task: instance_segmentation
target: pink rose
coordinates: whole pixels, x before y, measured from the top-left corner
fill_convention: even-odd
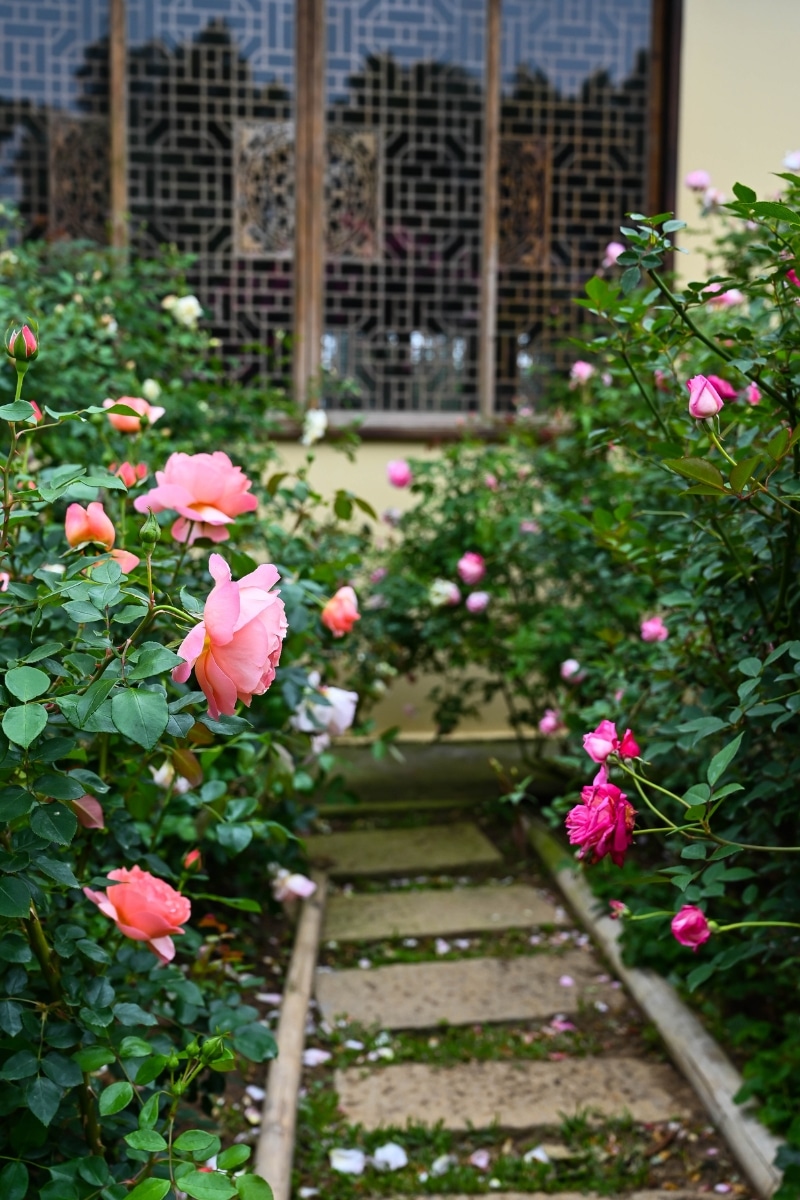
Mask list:
[[[606,246],[604,258],[602,264],[604,268],[609,268],[615,265],[620,255],[625,252],[626,247],[622,244],[613,240]]]
[[[726,200],[726,195],[720,190],[712,187],[708,187],[703,194],[702,207],[704,214],[716,211]]]
[[[168,458],[163,471],[156,471],[157,486],[133,501],[135,510],[145,515],[149,509],[156,513],[169,509],[180,513],[172,527],[171,532],[176,541],[192,545],[198,537],[207,537],[215,543],[229,538],[226,526],[241,514],[255,510],[258,502],[250,492],[251,482],[223,451],[190,455],[178,452]]]
[[[636,812],[618,787],[606,782],[596,782],[582,790],[582,802],[571,810],[565,821],[570,843],[581,847],[578,857],[583,859],[588,856],[589,862],[596,862],[607,854],[618,867],[623,865],[625,853],[632,841]]]
[[[114,920],[122,933],[133,940],[146,942],[163,964],[174,958],[175,948],[171,937],[184,932],[182,925],[189,920],[191,913],[191,902],[164,881],[135,866],[131,869],[120,868],[108,872],[108,878],[118,882],[104,892],[83,888],[84,893],[107,916]]]
[[[7,591],[12,578],[10,573],[6,571],[0,571],[0,593]]]
[[[477,614],[485,611],[488,606],[490,601],[490,597],[488,593],[483,591],[469,593],[465,601],[465,606],[470,613]]]
[[[735,399],[737,395],[737,389],[726,380],[716,375],[709,375],[707,378],[709,383],[715,388],[722,400],[726,400]]]
[[[707,302],[711,307],[718,308],[726,308],[735,306],[741,304],[745,299],[744,293],[740,289],[733,288],[722,291],[722,285],[718,283],[712,283],[703,289],[703,294],[707,296]]]
[[[274,565],[264,564],[237,582],[232,580],[230,568],[221,556],[215,553],[209,558],[209,570],[216,583],[205,602],[203,618],[187,635],[177,652],[186,661],[172,671],[175,682],[186,683],[193,668],[197,682],[207,697],[210,716],[215,720],[220,714],[233,715],[238,700],[249,706],[253,696],[264,693],[273,682],[287,628],[284,606],[277,593],[270,590],[280,577]]]
[[[622,739],[619,738],[615,724],[607,719],[602,721],[594,731],[584,735],[583,742],[584,748],[591,759],[596,763],[603,764],[611,753],[615,753],[624,758],[634,758],[640,756],[640,749],[630,729],[626,729]]]
[[[659,616],[647,618],[642,620],[640,626],[640,631],[641,639],[646,642],[662,642],[668,638],[669,634],[669,630]]]
[[[301,873],[291,873],[284,868],[280,868],[275,874],[272,886],[273,894],[276,900],[283,902],[293,899],[303,899],[312,895],[316,890],[316,883]]]
[[[327,601],[322,610],[320,619],[333,635],[338,638],[351,631],[354,624],[360,619],[357,596],[353,588],[348,585],[338,589],[332,598]]]
[[[118,465],[115,463],[110,464],[108,470],[122,480],[126,487],[131,488],[146,478],[148,473],[148,468],[146,464],[142,463],[135,465],[127,461]]]
[[[538,728],[541,733],[545,735],[550,735],[562,732],[564,727],[558,710],[547,708],[538,723]]]
[[[786,279],[795,287],[800,288],[800,280],[795,269],[790,269],[786,274]]]
[[[496,476],[492,473],[487,473],[484,477],[484,486],[491,491],[497,491],[499,487],[499,482]]]
[[[124,396],[116,400],[110,398],[103,401],[103,407],[107,409],[121,404],[133,410],[139,416],[109,413],[108,418],[113,428],[120,432],[131,433],[139,433],[143,428],[153,424],[166,412],[163,407],[153,406],[145,398]]]
[[[74,548],[93,543],[103,546],[118,563],[122,571],[127,574],[137,566],[140,561],[138,557],[127,551],[120,549],[112,549],[115,539],[115,528],[100,502],[90,502],[86,509],[75,502],[67,507],[65,522],[65,532],[68,543]]]
[[[702,375],[698,375],[689,380],[687,384],[690,393],[689,408],[690,415],[697,419],[704,419],[712,417],[718,413],[723,406],[723,401],[710,379]]]
[[[574,388],[586,384],[593,375],[595,370],[594,366],[586,361],[578,360],[572,364],[570,371],[570,386]]]
[[[26,323],[22,326],[13,326],[7,331],[5,344],[7,354],[14,360],[32,361],[38,356],[39,350],[37,337]]]
[[[688,173],[685,178],[685,186],[694,191],[703,192],[710,187],[711,177],[707,171],[703,170],[695,170]]]
[[[462,556],[457,565],[457,570],[460,577],[465,584],[472,586],[480,581],[485,576],[485,560],[480,554],[469,551]]]
[[[627,905],[620,901],[611,899],[609,902],[609,906],[611,910],[610,915],[611,919],[620,919],[627,915],[629,910]]]
[[[711,937],[711,931],[707,919],[700,909],[692,905],[684,905],[678,913],[672,918],[671,927],[673,934],[681,945],[693,947],[694,952]]]
[[[758,386],[755,382],[751,382],[745,390],[745,397],[748,403],[753,406],[760,404],[762,398],[762,394]]]
[[[390,484],[395,487],[400,488],[404,488],[409,486],[413,480],[413,473],[410,466],[406,460],[392,460],[387,463],[387,477]]]
[[[566,682],[580,683],[585,677],[586,673],[582,670],[579,662],[573,658],[569,658],[560,665],[559,672],[562,679]]]
[[[536,520],[524,520],[520,522],[519,529],[521,533],[530,534],[541,534],[541,526]]]
[[[388,571],[386,567],[381,566],[375,569],[370,576],[370,583],[377,584],[381,582],[386,578]]]

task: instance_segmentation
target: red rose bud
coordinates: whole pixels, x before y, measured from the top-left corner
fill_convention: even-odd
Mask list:
[[[202,861],[201,852],[195,848],[186,853],[183,859],[183,866],[185,870],[189,871],[202,870]]]
[[[26,362],[32,362],[38,355],[39,351],[38,340],[32,329],[27,324],[22,326],[11,325],[6,333],[5,345],[8,356],[17,361]]]

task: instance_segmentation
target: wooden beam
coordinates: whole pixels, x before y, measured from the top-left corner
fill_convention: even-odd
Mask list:
[[[128,144],[127,24],[126,0],[110,0],[109,15],[109,109],[110,131],[110,241],[112,246],[125,250],[129,244]]]
[[[310,201],[308,213],[308,334],[307,343],[308,399],[317,401],[320,387],[321,347],[324,317],[325,225],[325,83],[325,0],[312,0],[312,43],[309,54],[309,84],[311,103],[309,138],[309,167]]]
[[[478,340],[478,381],[480,414],[485,419],[490,419],[494,412],[496,361],[496,336],[499,256],[499,226],[500,111],[501,21],[502,0],[486,0],[486,47],[484,93],[484,148],[482,190],[482,232],[479,335]]]
[[[309,126],[310,100],[308,84],[308,60],[311,35],[313,0],[297,0],[296,8],[295,53],[295,105],[294,109],[295,149],[295,233],[294,256],[293,398],[300,405],[306,404],[309,375],[307,365],[309,276],[308,265],[309,247],[307,233],[310,198],[309,157]]]

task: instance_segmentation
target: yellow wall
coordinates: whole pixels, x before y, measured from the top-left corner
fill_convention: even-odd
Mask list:
[[[797,54],[800,37],[800,0],[684,0],[678,157],[678,215],[695,229],[708,229],[707,220],[699,218],[697,198],[683,186],[683,179],[690,170],[705,169],[711,174],[713,184],[732,199],[732,185],[738,181],[751,186],[764,199],[784,185],[773,173],[782,171],[785,152],[800,149],[800,89]],[[677,265],[685,279],[702,278],[704,263],[699,248],[707,239],[684,233],[677,242],[691,251],[690,256],[677,255]]]

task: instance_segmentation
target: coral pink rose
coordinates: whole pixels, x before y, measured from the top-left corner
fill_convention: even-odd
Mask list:
[[[669,631],[663,621],[659,616],[647,618],[642,620],[640,626],[640,631],[641,639],[646,642],[661,642],[667,639],[669,635]]]
[[[346,633],[350,632],[355,622],[360,619],[357,596],[353,588],[348,585],[338,589],[334,596],[329,599],[321,611],[320,618],[323,624],[330,630],[334,637],[341,637]]]
[[[390,484],[395,487],[400,488],[404,488],[409,486],[413,480],[413,473],[410,466],[406,460],[392,460],[387,463],[387,477]]]
[[[83,546],[89,543],[95,543],[104,547],[118,563],[122,571],[127,574],[139,564],[139,558],[131,553],[121,549],[112,549],[115,538],[115,528],[100,502],[95,501],[90,503],[85,510],[80,504],[74,503],[68,506],[65,521],[65,533],[69,545],[74,548]]]
[[[618,867],[623,865],[625,853],[632,841],[636,812],[619,788],[605,781],[605,773],[602,769],[594,783],[584,788],[581,795],[582,802],[571,810],[565,821],[570,843],[580,845],[579,859],[588,858],[590,862],[596,862],[607,854]]]
[[[210,717],[217,719],[220,714],[233,715],[238,700],[249,706],[253,696],[264,693],[274,680],[287,627],[284,606],[277,593],[270,590],[280,577],[274,565],[265,564],[237,582],[232,580],[230,567],[219,554],[211,554],[208,568],[216,583],[205,603],[202,621],[189,632],[176,652],[186,661],[171,671],[175,682],[186,683],[193,668],[196,680],[208,699]]]
[[[126,487],[131,488],[146,478],[148,473],[148,468],[145,463],[135,464],[126,461],[118,465],[115,463],[110,464],[108,470],[122,480]]]
[[[614,899],[609,900],[610,914],[611,919],[620,919],[626,916],[629,911],[628,906],[623,902]]]
[[[680,944],[692,947],[694,952],[711,937],[711,931],[707,919],[702,911],[694,905],[684,905],[671,921],[671,927],[673,934]]]
[[[249,491],[251,482],[223,451],[190,455],[178,452],[170,456],[163,471],[156,471],[157,486],[133,501],[135,510],[146,515],[148,508],[157,513],[171,508],[180,514],[171,529],[174,540],[192,545],[198,537],[207,537],[215,543],[229,538],[226,526],[242,513],[256,510],[258,501]]]
[[[480,554],[469,551],[462,556],[457,565],[457,570],[459,575],[464,583],[471,586],[479,582],[485,576],[485,560]]]
[[[710,378],[698,374],[686,383],[690,393],[689,406],[690,415],[696,419],[704,419],[712,417],[718,413],[723,406],[723,400]]]
[[[116,400],[110,398],[103,401],[103,407],[107,409],[118,405],[122,405],[133,410],[138,416],[116,413],[108,413],[108,419],[113,428],[120,432],[129,433],[139,433],[143,428],[153,424],[166,412],[163,407],[153,406],[145,398],[124,396]]]
[[[170,961],[176,955],[172,937],[184,932],[182,925],[189,920],[191,913],[191,902],[164,881],[135,866],[131,869],[121,868],[108,872],[108,878],[118,881],[104,892],[83,888],[84,894],[99,907],[104,914],[114,920],[122,933],[133,940],[146,942],[162,963]]]

